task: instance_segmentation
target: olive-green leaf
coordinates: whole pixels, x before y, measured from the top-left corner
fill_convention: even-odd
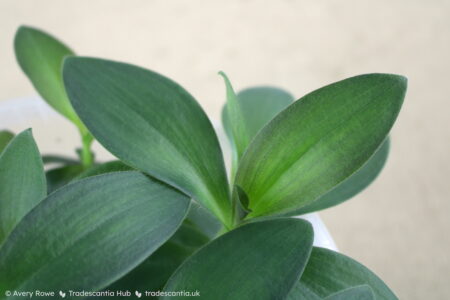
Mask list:
[[[337,205],[353,197],[370,185],[377,177],[379,175],[385,164],[389,153],[389,137],[368,161],[357,171],[336,187],[310,204],[307,205],[299,210],[292,213],[289,215],[299,215],[324,209]]]
[[[13,138],[8,145],[0,155],[0,245],[4,242],[10,233],[23,217],[37,204],[46,197],[46,183],[43,165],[38,148],[33,138],[31,130],[26,130]]]
[[[375,152],[387,136],[399,112],[406,90],[406,78],[397,75],[385,74],[368,74],[350,78],[319,89],[307,95],[295,102],[279,114],[257,134],[243,156],[237,172],[235,183],[248,195],[250,212],[247,218],[288,213],[296,210],[310,203],[343,181],[359,169]]]
[[[368,269],[354,260],[346,256],[330,250],[322,248],[314,247],[307,265],[300,280],[290,294],[288,299],[300,299],[300,296],[307,292],[322,298],[329,296],[347,289],[362,285],[366,285],[370,287],[374,295],[374,299],[381,300],[392,300],[397,298],[381,279]]]
[[[312,226],[308,222],[298,219],[280,218],[250,223],[242,226],[217,238],[199,250],[185,261],[172,276],[165,287],[164,291],[178,291],[199,292],[201,297],[207,299],[241,299],[283,299],[299,279],[308,259],[312,247],[313,233]],[[184,297],[169,297],[179,299]]]
[[[44,100],[57,111],[66,117],[79,127],[81,131],[85,132],[85,129],[72,107],[65,92],[62,77],[62,69],[63,59],[67,56],[74,55],[73,51],[61,42],[52,36],[38,29],[26,26],[20,26],[16,33],[14,43],[15,52],[17,60],[20,66]]]
[[[14,136],[15,135],[11,132],[7,130],[3,130],[1,131],[0,132],[0,155],[3,150],[13,138]]]
[[[138,172],[131,171],[106,174],[84,179],[72,184],[67,185],[47,197],[20,222],[0,250],[0,299],[5,297],[4,290],[29,291],[38,290],[55,291],[62,290],[95,291],[105,287],[128,272],[140,263],[172,236],[183,220],[188,210],[189,200],[185,195],[162,183],[153,180]]]
[[[194,226],[185,221],[175,234],[163,245],[148,258],[128,274],[110,286],[106,288],[107,290],[152,291],[157,291],[162,289],[169,278],[182,262],[200,247],[207,243],[210,240],[204,235]]]
[[[372,290],[369,286],[365,285],[362,285],[350,288],[349,288],[331,295],[325,298],[324,300],[375,300],[374,295]]]
[[[248,141],[250,141],[257,133],[265,125],[277,114],[292,103],[294,99],[289,93],[279,88],[261,86],[263,87],[254,87],[243,90],[236,95],[240,105],[240,109],[248,136]],[[238,164],[236,142],[232,134],[231,123],[226,103],[222,110],[222,123],[232,148],[232,171],[234,177]],[[245,146],[247,149],[248,143]]]
[[[92,58],[70,57],[65,60],[63,75],[67,92],[75,109],[83,121],[99,142],[126,164],[143,171],[161,180],[182,190],[210,210],[225,224],[229,227],[231,223],[231,206],[224,163],[217,137],[209,120],[199,105],[191,95],[180,86],[171,80],[151,71],[127,64]]]

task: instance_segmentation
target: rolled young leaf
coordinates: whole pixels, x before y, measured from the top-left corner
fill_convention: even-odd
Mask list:
[[[343,181],[361,167],[374,153],[387,136],[399,112],[406,90],[406,79],[400,76],[387,74],[369,74],[350,78],[319,89],[307,95],[295,102],[278,115],[258,133],[249,146],[240,163],[235,182],[247,195],[251,212],[247,218],[288,213],[307,205]]]
[[[44,100],[57,111],[74,123],[80,128],[80,131],[86,132],[86,129],[76,114],[71,105],[65,91],[62,78],[62,69],[63,59],[67,56],[74,55],[73,51],[54,37],[42,31],[35,28],[25,26],[21,26],[16,33],[14,43],[15,52],[17,60],[20,66]]]
[[[0,250],[0,299],[6,299],[5,290],[26,291],[40,290],[51,291],[67,290],[84,291],[95,291],[105,287],[135,267],[172,236],[186,215],[190,200],[184,195],[162,183],[155,181],[140,173],[131,171],[96,176],[65,186],[47,197],[20,222]]]
[[[369,286],[365,285],[360,285],[362,286],[358,286],[350,288],[344,290],[331,295],[325,298],[324,300],[375,300],[374,295],[372,290]]]
[[[369,286],[372,290],[376,300],[393,300],[397,298],[387,286],[375,274],[365,267],[351,258],[330,250],[322,248],[314,247],[305,270],[296,286],[290,293],[288,299],[301,299],[301,296],[306,292],[321,298],[327,297],[343,290],[357,286],[364,285]]]
[[[30,128],[15,136],[0,155],[0,245],[4,242],[10,233],[23,217],[46,196],[47,189],[45,176],[42,162],[39,151],[33,138]]]
[[[170,278],[164,289],[165,292],[182,291],[193,292],[198,291],[201,297],[207,299],[238,299],[242,300],[251,299],[283,299],[299,279],[307,262],[312,247],[313,237],[313,231],[311,225],[304,220],[285,218],[250,223],[242,226],[219,237],[203,247],[185,261]],[[184,297],[182,296],[161,298],[179,299]]]
[[[229,125],[230,131],[232,138],[233,143],[232,143],[234,155],[235,167],[250,142],[250,138],[245,117],[243,111],[241,103],[238,99],[230,82],[228,78],[224,72],[218,72],[223,78],[225,82],[226,88],[226,95],[227,101],[225,107],[229,121]]]
[[[383,168],[386,162],[388,156],[390,143],[388,138],[368,161],[357,171],[332,190],[312,202],[312,203],[301,208],[297,211],[292,212],[290,215],[299,215],[325,209],[337,205],[353,197],[366,188],[375,180]]]
[[[7,145],[12,139],[14,136],[15,135],[11,132],[7,130],[3,130],[1,131],[0,132],[0,154]]]
[[[151,71],[127,64],[92,58],[70,57],[65,60],[63,73],[66,89],[73,106],[91,132],[102,145],[128,165],[145,172],[180,189],[214,213],[228,228],[232,225],[231,206],[224,163],[217,137],[209,120],[194,98],[180,86],[171,80]]]

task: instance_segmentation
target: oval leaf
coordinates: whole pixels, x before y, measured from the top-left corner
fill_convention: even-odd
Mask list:
[[[63,59],[67,56],[75,55],[72,50],[52,36],[38,29],[25,26],[21,26],[16,33],[14,43],[15,52],[17,60],[20,66],[44,100],[57,111],[76,124],[81,129],[85,129],[72,107],[66,94],[64,87],[61,73],[62,69]]]
[[[74,107],[86,125],[100,143],[112,153],[129,165],[145,172],[182,190],[210,210],[225,224],[229,227],[231,223],[231,207],[223,158],[217,137],[209,120],[201,108],[192,96],[176,83],[156,73],[132,65],[91,58],[70,57],[66,60],[63,73],[67,91]]]
[[[155,181],[138,172],[119,172],[88,178],[64,187],[47,197],[21,221],[0,250],[0,290],[32,291],[36,289],[49,291],[68,290],[79,290],[96,291],[108,285],[135,267],[167,240],[175,232],[187,213],[190,199],[164,184]],[[5,296],[3,291],[0,297]]]
[[[27,130],[15,136],[0,155],[0,245],[4,242],[10,233],[23,217],[37,204],[46,196],[46,183],[42,160],[38,149],[32,135],[31,130]]]
[[[301,299],[300,296],[307,292],[323,298],[353,287],[363,285],[367,285],[371,288],[376,299],[392,300],[397,298],[383,282],[375,274],[365,267],[351,258],[330,250],[322,248],[314,247],[307,265],[300,280],[290,294],[288,299]]]
[[[247,218],[291,212],[310,203],[343,181],[361,167],[374,153],[385,139],[399,112],[406,90],[406,79],[400,76],[387,74],[368,74],[347,79],[330,85],[306,95],[279,114],[267,125],[259,133],[253,140],[242,159],[236,177],[236,183],[247,195],[251,212]]]
[[[311,250],[313,239],[313,231],[311,225],[304,220],[284,218],[285,219],[275,219],[247,224],[223,235],[206,245],[185,261],[169,280],[164,289],[166,291],[198,291],[201,297],[207,299],[283,299],[298,280],[306,264]],[[176,300],[184,297],[175,297]]]
[[[366,188],[376,179],[385,165],[389,151],[389,139],[387,139],[369,160],[357,171],[336,187],[310,204],[307,205],[289,215],[299,215],[325,209],[339,204],[353,197]]]

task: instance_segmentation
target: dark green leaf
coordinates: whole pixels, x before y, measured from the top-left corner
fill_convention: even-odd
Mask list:
[[[169,240],[142,263],[127,275],[112,285],[107,288],[108,290],[153,291],[161,290],[169,278],[182,262],[201,246],[208,242],[209,239],[194,227],[185,222],[174,235],[170,240]]]
[[[314,247],[307,265],[300,281],[297,285],[291,292],[288,299],[301,299],[300,296],[304,295],[304,291],[315,295],[322,298],[332,295],[346,289],[361,285],[367,285],[371,288],[376,299],[392,300],[397,298],[383,282],[371,271],[359,263],[350,258],[336,252],[327,249]]]
[[[370,185],[377,177],[383,168],[387,159],[389,151],[389,139],[387,139],[369,160],[357,171],[336,187],[310,204],[303,207],[299,210],[292,213],[289,215],[298,215],[324,209],[337,205],[353,197]]]
[[[72,107],[66,95],[61,74],[63,61],[66,56],[74,55],[74,53],[65,45],[52,36],[38,29],[25,26],[21,26],[16,33],[14,44],[15,52],[17,60],[20,66],[44,100],[57,111],[69,119],[79,128],[82,133],[86,134],[87,130],[81,122]]]
[[[0,155],[3,150],[13,138],[14,136],[15,135],[11,132],[6,130],[2,130],[1,132],[0,130]]]
[[[68,57],[64,66],[64,80],[69,97],[74,107],[88,128],[102,145],[128,165],[145,172],[182,190],[210,210],[227,226],[231,226],[231,207],[223,158],[217,137],[209,120],[194,98],[180,86],[174,82],[154,72],[126,64],[91,58]]]
[[[42,155],[42,159],[45,165],[50,164],[56,164],[71,165],[78,164],[81,163],[77,160],[70,157],[63,156],[57,155]]]
[[[336,186],[360,168],[374,153],[385,139],[398,115],[406,90],[406,79],[400,76],[387,74],[369,74],[350,78],[319,89],[301,98],[275,117],[270,123],[263,128],[253,140],[242,159],[236,177],[236,184],[242,188],[248,196],[251,213],[246,218],[287,213],[297,210],[310,203]]]
[[[0,245],[4,242],[10,233],[23,217],[40,201],[46,196],[46,184],[43,166],[39,151],[33,138],[31,130],[27,130],[15,136],[0,155]]]
[[[198,204],[194,201],[192,201],[188,214],[187,219],[198,228],[199,228],[201,232],[211,239],[217,236],[218,232],[221,230],[222,226],[218,219],[207,210],[203,207]]]
[[[186,215],[190,199],[164,184],[155,181],[138,172],[118,172],[88,178],[66,186],[51,194],[20,222],[0,250],[0,299],[5,297],[4,290],[29,291],[40,290],[53,291],[81,290],[94,291],[105,287],[131,270],[146,258],[168,239],[176,230]]]
[[[360,285],[362,286],[358,286],[350,288],[344,290],[331,295],[325,298],[325,300],[375,300],[374,295],[372,290],[369,286],[365,285]]]
[[[83,166],[79,165],[68,165],[52,169],[46,172],[47,186],[47,190],[48,194],[49,194],[63,186],[67,184],[80,174],[83,170]]]
[[[242,226],[217,238],[199,250],[185,261],[172,276],[165,287],[164,291],[199,291],[202,298],[209,299],[261,299],[283,299],[299,279],[308,259],[312,247],[313,233],[311,225],[304,220],[284,218],[250,223]],[[184,297],[166,297],[177,299]]]
[[[187,217],[190,221],[202,231],[202,233],[211,238],[215,237],[218,232],[222,227],[220,221],[206,209],[199,205],[194,201],[192,201]],[[122,171],[128,171],[133,169],[120,161],[110,161],[102,164],[96,165],[83,172],[77,176],[74,180],[76,180],[106,173]]]

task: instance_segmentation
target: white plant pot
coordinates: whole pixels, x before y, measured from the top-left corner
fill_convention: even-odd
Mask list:
[[[28,128],[32,128],[34,136],[41,152],[45,154],[58,154],[75,157],[74,149],[80,146],[80,140],[77,131],[73,125],[47,105],[40,97],[33,97],[14,99],[0,102],[0,130],[7,129],[17,133]],[[314,229],[314,245],[337,251],[336,245],[325,225],[317,213],[311,213],[297,217],[308,220],[312,225]],[[223,130],[221,129],[220,122],[213,122],[224,150],[225,157],[230,157],[230,153]],[[94,142],[93,148],[98,160],[106,160],[113,159],[113,156],[100,145]]]

